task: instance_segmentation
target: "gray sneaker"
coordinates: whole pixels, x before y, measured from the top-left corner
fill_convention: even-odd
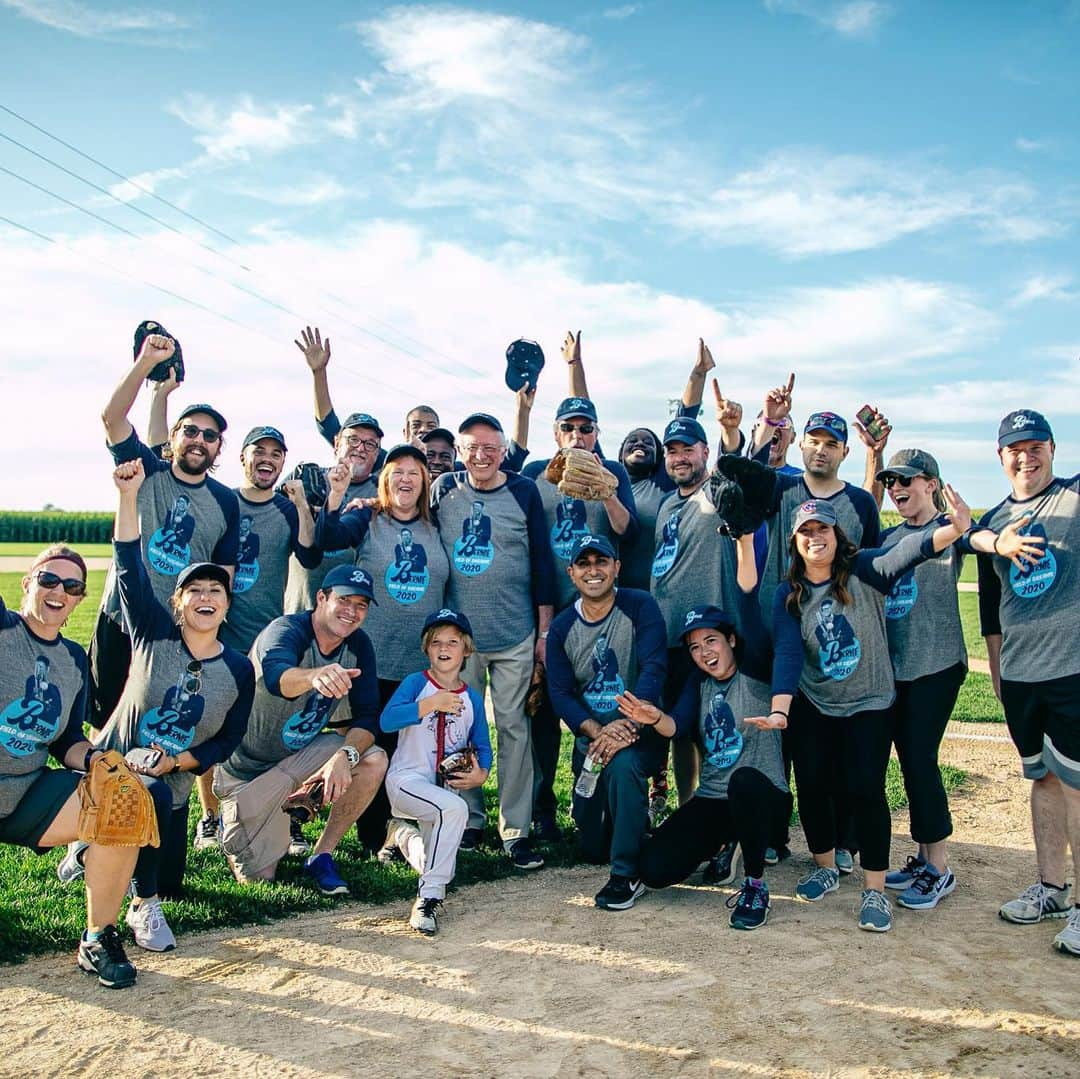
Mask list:
[[[839,890],[839,873],[835,868],[827,867],[818,867],[797,883],[796,890],[797,897],[806,901],[813,902],[819,901],[824,895]]]
[[[1080,957],[1080,906],[1074,906],[1067,919],[1065,927],[1056,935],[1053,941],[1053,947],[1060,952]]]
[[[837,847],[834,853],[836,867],[839,873],[847,875],[853,873],[854,869],[854,858],[850,851],[844,848]]]
[[[79,840],[74,840],[68,846],[67,852],[57,867],[57,875],[62,884],[69,884],[82,877],[85,871],[82,858],[89,844]]]
[[[864,889],[862,894],[858,925],[860,929],[879,933],[889,931],[892,927],[891,903],[884,892],[871,889]]]
[[[1017,924],[1036,924],[1044,919],[1065,918],[1070,915],[1069,900],[1069,886],[1059,889],[1039,881],[1024,890],[1019,897],[1004,904],[999,911],[999,915],[1002,919]]]
[[[126,923],[133,932],[136,944],[143,949],[162,953],[176,948],[176,939],[164,916],[159,898],[142,900],[137,907],[134,903],[129,905],[125,919]]]

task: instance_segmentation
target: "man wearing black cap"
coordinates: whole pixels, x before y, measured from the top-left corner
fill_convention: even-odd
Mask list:
[[[500,421],[487,413],[474,413],[461,422],[457,447],[466,469],[440,475],[431,496],[438,513],[442,542],[451,566],[447,603],[467,615],[474,629],[476,652],[468,660],[465,677],[471,685],[482,686],[488,673],[498,742],[498,785],[500,808],[500,832],[504,847],[518,869],[540,868],[544,860],[530,848],[529,832],[532,819],[534,771],[529,723],[524,708],[535,659],[543,661],[545,641],[555,599],[548,531],[541,499],[534,481],[502,469],[507,444]],[[467,849],[478,844],[484,824],[482,797],[470,791],[470,826],[463,841]]]
[[[1054,947],[1065,954],[1080,955],[1080,906],[1070,905],[1065,846],[1071,846],[1075,881],[1080,881],[1080,648],[1080,570],[1080,474],[1067,479],[1054,476],[1055,441],[1046,417],[1029,408],[1006,414],[998,429],[998,456],[1012,493],[983,517],[979,527],[999,533],[1009,524],[1020,521],[1020,534],[1044,543],[1042,557],[1010,559],[995,554],[978,557],[980,613],[995,690],[1002,701],[1010,734],[1022,759],[1024,776],[1032,781],[1031,804],[1039,880],[999,910],[1003,920],[1023,924],[1066,917],[1066,927],[1054,938]]]
[[[337,566],[329,572],[317,592],[315,609],[275,619],[257,638],[251,652],[256,678],[255,697],[243,742],[216,772],[214,788],[221,802],[224,848],[238,881],[271,880],[290,843],[289,816],[280,809],[285,797],[311,780],[323,781],[322,803],[332,805],[330,817],[304,869],[324,894],[346,894],[349,888],[337,871],[332,855],[345,832],[365,810],[381,784],[388,764],[385,752],[375,744],[379,707],[375,657],[370,640],[361,628],[374,594],[372,578],[356,566]]]
[[[589,794],[576,787],[572,807],[585,856],[592,862],[611,864],[610,879],[594,900],[601,909],[627,910],[644,891],[638,870],[638,855],[648,822],[648,778],[666,756],[667,740],[655,731],[619,716],[619,698],[629,691],[638,702],[658,703],[666,666],[666,630],[660,608],[647,592],[615,587],[620,565],[613,545],[606,536],[586,534],[574,542],[565,571],[579,599],[553,620],[548,640],[549,689],[553,707],[576,737],[573,766],[575,776],[580,776],[588,758],[590,771],[601,768],[599,781]]]
[[[156,599],[167,607],[179,572],[192,562],[213,562],[233,570],[238,556],[239,510],[236,494],[207,474],[214,466],[222,446],[226,423],[220,412],[206,404],[190,405],[182,411],[170,430],[171,462],[161,460],[139,439],[127,418],[141,386],[154,367],[172,356],[176,345],[169,337],[153,334],[146,336],[139,356],[120,382],[102,413],[109,449],[116,464],[135,459],[143,460],[146,478],[138,492],[138,513],[143,557]],[[90,724],[100,728],[118,704],[130,663],[131,647],[123,628],[114,568],[109,573],[90,648],[91,692]]]
[[[575,544],[583,535],[602,535],[611,539],[617,550],[621,542],[633,543],[638,529],[633,493],[626,469],[616,461],[601,459],[600,463],[618,482],[615,493],[604,501],[588,501],[563,495],[545,475],[550,459],[529,462],[522,474],[534,480],[540,493],[548,526],[556,591],[556,611],[564,609],[577,597],[577,591],[565,571]],[[555,821],[556,802],[554,784],[559,759],[560,735],[559,719],[546,699],[532,718],[532,735],[539,777],[534,814],[537,836],[546,839],[558,839],[558,830]],[[558,450],[580,449],[594,454],[600,432],[595,405],[587,398],[572,396],[562,401],[556,411],[553,433]]]
[[[452,471],[457,467],[454,446],[455,438],[447,428],[435,427],[419,436],[420,446],[426,457],[428,471],[433,481],[446,472]]]

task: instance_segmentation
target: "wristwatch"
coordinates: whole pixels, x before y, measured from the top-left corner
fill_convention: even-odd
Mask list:
[[[361,760],[361,754],[356,748],[350,745],[345,745],[339,750],[345,754],[350,768],[357,766]]]

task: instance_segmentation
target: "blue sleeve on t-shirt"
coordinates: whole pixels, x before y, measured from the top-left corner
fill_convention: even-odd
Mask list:
[[[395,732],[412,725],[418,725],[420,721],[417,705],[419,696],[427,682],[424,672],[416,672],[406,676],[398,686],[380,715],[379,724],[382,731],[389,733]]]
[[[546,658],[548,691],[553,711],[575,735],[579,733],[581,723],[593,717],[580,697],[573,667],[565,651],[566,636],[579,615],[572,606],[555,617],[550,626],[547,641]]]
[[[299,517],[297,509],[293,502],[283,495],[275,494],[274,499],[274,504],[280,511],[288,524],[290,535],[290,549],[304,568],[311,569],[317,568],[321,564],[322,555],[317,546],[306,547],[299,542]]]
[[[375,735],[379,728],[380,701],[376,668],[376,658],[370,639],[363,630],[356,630],[349,638],[349,645],[356,655],[356,663],[362,672],[352,680],[352,684],[348,694],[352,717],[348,725],[350,729],[361,728]]]
[[[212,737],[188,750],[200,766],[194,770],[196,774],[202,774],[216,764],[228,759],[239,746],[246,731],[253,701],[255,684],[253,667],[248,657],[225,645],[222,657],[232,675],[237,688],[237,697],[227,712],[221,729]]]
[[[477,761],[480,767],[490,769],[493,758],[493,754],[484,703],[483,695],[470,685],[467,690],[473,709],[473,722],[470,732],[470,740],[477,750]]]
[[[274,620],[260,636],[261,665],[263,680],[268,692],[275,696],[285,698],[280,688],[281,677],[288,670],[299,666],[305,651],[311,644],[313,637],[310,614],[303,612],[295,615],[282,616]]]
[[[638,677],[632,693],[637,697],[655,704],[659,702],[667,671],[667,635],[665,621],[656,600],[647,592],[631,589],[617,591],[615,604],[627,613],[634,627],[636,657],[638,669]]]
[[[127,438],[116,444],[107,446],[116,465],[134,460],[142,460],[144,467],[144,472],[148,476],[156,472],[168,470],[170,465],[143,443],[133,428],[131,433]]]
[[[792,590],[790,582],[784,581],[777,586],[773,604],[773,637],[774,657],[771,683],[773,695],[794,694],[797,690],[803,667],[804,655],[800,621],[786,608],[786,601]]]
[[[372,510],[365,508],[341,513],[340,507],[336,510],[328,510],[324,504],[316,518],[315,527],[315,547],[321,551],[340,551],[350,547],[359,547],[369,530],[372,514]]]
[[[533,602],[536,606],[554,605],[556,592],[554,579],[553,556],[550,546],[550,536],[540,494],[534,482],[510,473],[507,480],[509,488],[525,515],[529,539],[529,552],[531,583]]]
[[[235,492],[212,478],[206,481],[208,489],[218,503],[226,522],[226,530],[215,546],[211,558],[216,564],[224,566],[236,566],[239,554],[239,503]]]
[[[700,708],[700,689],[705,676],[696,666],[691,671],[681,691],[671,714],[676,724],[675,738],[683,738],[696,734]]]
[[[173,619],[156,598],[143,561],[140,540],[113,541],[117,585],[123,619],[129,636],[135,641],[151,641],[165,639],[171,635],[175,625]]]
[[[86,654],[80,646],[62,637],[61,642],[71,656],[82,676],[81,686],[70,708],[64,729],[50,745],[49,752],[59,763],[64,764],[64,759],[72,747],[86,740],[83,727],[87,719],[88,707],[88,685],[89,681],[88,666]]]
[[[333,446],[337,435],[341,429],[341,425],[334,409],[332,407],[325,417],[321,420],[316,417],[315,424],[318,432],[326,442]]]

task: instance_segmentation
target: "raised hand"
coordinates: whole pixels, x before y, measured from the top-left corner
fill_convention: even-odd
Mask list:
[[[710,350],[705,344],[703,339],[699,338],[697,357],[694,370],[703,377],[710,370],[716,366]]]
[[[565,361],[569,366],[581,362],[581,333],[580,329],[575,337],[573,331],[568,331],[562,346],[562,354]]]
[[[158,363],[166,361],[175,354],[175,342],[169,337],[159,334],[148,334],[144,340],[136,362],[144,366],[150,372]]]
[[[162,381],[153,383],[153,392],[166,397],[172,393],[180,384],[176,376],[176,371],[175,367],[170,365],[167,370],[167,377]]]
[[[145,476],[144,468],[141,458],[121,463],[113,471],[113,481],[121,495],[135,495],[143,483]]]
[[[330,493],[339,497],[343,496],[349,485],[351,476],[351,468],[348,464],[338,463],[327,470],[327,478]]]
[[[996,553],[1009,559],[1021,572],[1028,569],[1031,563],[1039,562],[1044,557],[1046,538],[1042,536],[1030,535],[1022,535],[1021,530],[1026,527],[1030,520],[1030,514],[1024,514],[1003,528],[994,541],[994,549]]]
[[[786,383],[769,391],[765,398],[763,409],[764,417],[775,425],[780,423],[790,414],[795,374],[791,372]]]
[[[873,420],[877,421],[881,434],[877,438],[857,419],[853,422],[860,439],[867,448],[878,454],[883,453],[892,429],[886,416],[875,407],[871,406],[873,413]]]
[[[310,369],[314,372],[322,370],[328,365],[331,354],[331,349],[329,337],[324,342],[317,326],[313,329],[309,325],[301,333],[301,339],[293,341],[303,354]]]
[[[942,489],[946,504],[946,515],[955,529],[962,535],[971,528],[971,509],[956,490],[950,484],[945,484]]]
[[[302,481],[298,479],[287,479],[282,485],[282,489],[291,502],[298,507],[302,502],[306,505],[306,497]]]
[[[717,379],[713,378],[712,383],[716,405],[716,414],[717,422],[726,429],[737,431],[741,425],[743,414],[743,408],[741,404],[733,400],[724,397],[719,387]]]

